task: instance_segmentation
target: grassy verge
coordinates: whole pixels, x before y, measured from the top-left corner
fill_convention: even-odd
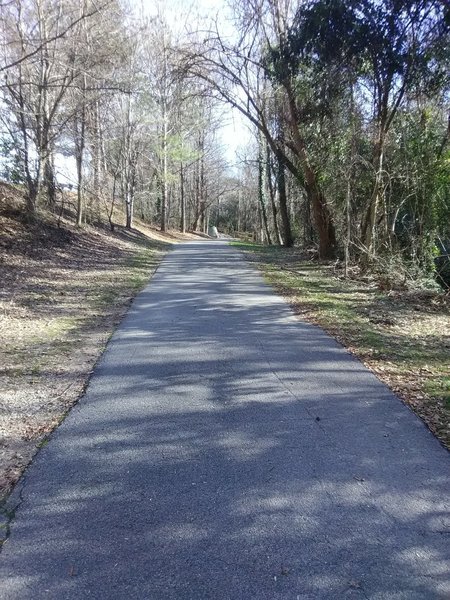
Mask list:
[[[432,290],[409,292],[382,292],[372,281],[345,280],[339,276],[332,265],[320,264],[306,260],[297,249],[262,246],[235,241],[234,246],[243,251],[248,259],[258,265],[269,282],[290,301],[296,313],[325,329],[360,359],[398,394],[425,422],[443,444],[450,448],[450,314],[448,297],[437,291]]]
[[[119,227],[114,233],[104,229],[77,230],[69,225],[55,229],[52,223],[42,222],[36,233],[16,220],[5,217],[0,230],[0,277],[4,283],[0,293],[0,499],[6,496],[38,448],[44,446],[46,437],[61,421],[82,393],[89,377],[111,334],[136,294],[146,284],[173,240],[163,241],[149,229],[127,231]],[[0,514],[0,542],[2,526]]]

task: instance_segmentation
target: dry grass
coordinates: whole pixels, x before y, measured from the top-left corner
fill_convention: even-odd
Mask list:
[[[298,250],[245,244],[237,244],[245,253],[248,259],[256,262],[263,271],[268,281],[287,297],[296,312],[304,318],[321,326],[364,362],[380,379],[386,383],[418,414],[441,441],[450,450],[450,297],[437,290],[420,290],[389,292],[380,290],[375,281],[345,280],[336,272],[333,265],[319,264],[305,259]]]

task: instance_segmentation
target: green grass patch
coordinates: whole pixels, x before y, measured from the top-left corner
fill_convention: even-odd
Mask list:
[[[149,275],[155,270],[159,263],[161,256],[160,250],[151,246],[145,248],[138,251],[132,258],[129,265],[130,271],[127,282],[131,289],[137,292],[145,286],[149,279]]]
[[[434,379],[427,382],[425,388],[428,394],[434,397],[442,398],[444,401],[446,409],[450,412],[450,375],[441,375]]]

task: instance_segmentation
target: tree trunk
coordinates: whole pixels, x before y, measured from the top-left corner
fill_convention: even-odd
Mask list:
[[[43,177],[46,191],[47,201],[48,205],[51,210],[55,210],[56,206],[56,187],[54,170],[53,165],[53,157],[51,151],[47,150],[44,162]]]
[[[98,98],[94,103],[93,112],[93,126],[92,145],[91,143],[92,151],[93,184],[93,193],[95,201],[98,203],[100,194],[102,163],[101,157],[102,151],[101,144],[102,146],[100,127],[99,104]]]
[[[125,143],[124,159],[122,191],[125,195],[126,225],[125,225],[127,229],[131,229],[133,224],[134,204],[134,180],[135,176],[134,153],[132,149],[132,134],[131,111],[131,99],[129,93],[127,97],[126,118],[126,127],[124,145]]]
[[[307,154],[305,142],[299,130],[297,108],[293,92],[287,83],[285,86],[287,92],[288,100],[291,131],[295,148],[303,173],[305,181],[303,183],[313,211],[315,225],[319,239],[319,258],[326,259],[334,258],[336,251],[336,238],[334,224],[325,195],[321,189],[316,174],[311,165]]]
[[[200,216],[200,201],[201,203],[200,194],[200,163],[201,162],[197,161],[194,178],[194,204],[193,208],[194,216],[192,223],[192,230],[196,231],[198,227],[198,223]]]
[[[241,191],[239,188],[238,193],[238,198],[237,217],[237,232],[240,232],[241,230]]]
[[[351,214],[353,190],[355,180],[356,150],[356,143],[357,145],[355,126],[355,113],[354,90],[354,82],[350,80],[350,141],[348,162],[347,187],[345,212],[346,224],[346,231],[344,243],[344,275],[347,279],[350,259],[350,248],[352,235],[351,222]]]
[[[278,246],[283,244],[279,229],[278,222],[277,208],[275,200],[275,192],[272,180],[272,164],[269,145],[266,142],[266,173],[272,212],[274,226],[274,230]]]
[[[85,94],[86,82],[86,76],[84,76],[82,80],[83,83],[81,105],[80,112],[75,115],[74,130],[75,136],[75,154],[77,173],[77,210],[76,223],[78,227],[82,226],[84,215],[83,181],[83,161],[85,145],[86,112]]]
[[[185,234],[186,228],[186,203],[185,198],[184,179],[184,175],[183,162],[180,165],[180,211],[181,215],[180,224],[180,231]]]
[[[167,231],[167,118],[165,102],[163,102],[162,113],[163,124],[162,145],[162,170],[161,193],[161,220],[160,227],[162,232]]]
[[[286,189],[285,166],[283,152],[279,151],[277,154],[278,171],[277,184],[281,218],[283,227],[283,233],[284,245],[287,247],[292,247],[294,243],[290,222],[290,218],[288,208]]]
[[[266,170],[266,162],[263,155],[263,144],[262,133],[259,134],[258,171],[258,191],[263,229],[268,244],[271,246],[272,242],[268,223],[266,205],[267,204],[266,189],[266,181],[267,177]]]
[[[83,206],[82,179],[82,167],[83,159],[84,141],[84,137],[83,133],[80,133],[79,141],[76,144],[76,157],[77,179],[77,208],[76,223],[78,227],[82,227],[84,213]]]
[[[39,172],[37,178],[33,178],[31,173],[29,151],[29,144],[27,127],[25,119],[25,106],[22,92],[21,81],[21,69],[20,72],[19,97],[19,104],[20,108],[19,115],[19,124],[23,142],[23,160],[26,182],[27,186],[26,203],[27,212],[29,216],[35,216],[37,200],[39,189]]]
[[[375,255],[376,226],[378,208],[382,200],[382,177],[384,154],[384,137],[382,133],[382,126],[380,126],[380,133],[374,151],[374,158],[373,162],[375,169],[375,182],[371,198],[367,208],[361,231],[362,239],[366,252],[365,263],[369,262],[371,257]]]
[[[132,192],[129,185],[128,187],[127,185],[126,206],[126,227],[127,229],[131,229],[133,225],[134,200]]]
[[[107,212],[108,219],[111,230],[112,231],[116,230],[115,229],[115,225],[113,219],[115,204],[116,191],[117,177],[115,173],[113,177],[112,197],[111,204],[108,211]]]
[[[334,224],[328,209],[327,202],[322,192],[319,188],[313,187],[315,188],[307,190],[308,195],[312,204],[315,223],[318,231],[319,239],[319,259],[331,259],[335,257],[336,253],[336,240]]]

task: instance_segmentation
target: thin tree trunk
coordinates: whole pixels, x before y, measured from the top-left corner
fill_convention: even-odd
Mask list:
[[[354,87],[353,81],[350,81],[350,133],[349,164],[347,179],[347,187],[345,213],[346,225],[346,231],[344,243],[344,275],[347,279],[350,259],[350,252],[351,236],[352,232],[351,227],[351,209],[353,192],[353,188],[355,177],[356,140],[355,123]]]
[[[25,106],[21,86],[20,82],[19,92],[19,101],[20,105],[19,122],[20,130],[23,141],[23,161],[25,174],[25,178],[27,186],[26,203],[27,214],[32,217],[36,212],[37,198],[39,190],[39,178],[34,178],[31,173],[30,167],[29,148],[28,134],[25,119]],[[20,76],[20,81],[21,83],[21,74]],[[39,177],[39,173],[36,175]]]
[[[75,147],[77,175],[77,212],[76,223],[78,227],[81,227],[83,222],[84,214],[83,183],[83,161],[85,145],[86,112],[85,92],[86,84],[86,76],[84,75],[82,79],[83,86],[82,91],[81,106],[81,110],[79,114],[75,116]]]
[[[134,211],[134,202],[135,192],[136,176],[136,172],[135,157],[133,152],[129,158],[130,163],[129,174],[127,179],[126,196],[126,228],[131,230],[133,225]]]
[[[92,155],[93,177],[93,193],[95,201],[98,203],[100,193],[101,175],[102,165],[101,154],[102,150],[101,145],[100,124],[99,109],[99,103],[98,99],[94,102],[93,113],[93,130]]]
[[[134,175],[134,170],[132,146],[131,113],[131,94],[128,94],[126,115],[127,119],[126,124],[125,147],[124,156],[125,165],[124,170],[124,175],[123,190],[125,194],[126,222],[126,228],[131,229],[133,224],[134,202],[134,185],[133,181]]]
[[[362,227],[362,238],[366,251],[365,263],[369,262],[371,257],[375,256],[375,244],[377,216],[378,208],[382,200],[382,176],[384,156],[384,137],[382,131],[383,126],[380,126],[380,131],[374,152],[375,182],[371,198],[367,208],[364,221]]]
[[[160,227],[162,232],[167,231],[167,157],[167,137],[168,133],[167,128],[167,113],[165,99],[162,104],[162,119],[163,123],[162,142],[162,171],[161,194],[161,220]]]
[[[200,216],[201,209],[200,186],[200,160],[198,160],[196,166],[194,178],[194,218],[192,224],[192,230],[195,231],[197,230]]]
[[[184,181],[184,175],[183,162],[180,165],[180,210],[181,216],[180,229],[183,234],[186,230],[186,207]]]
[[[275,192],[272,179],[272,163],[271,159],[270,148],[266,142],[266,171],[269,194],[271,204],[275,235],[278,245],[282,245],[282,240],[278,224],[278,220],[277,209],[275,198]]]
[[[111,204],[109,209],[107,212],[108,219],[111,230],[112,231],[116,230],[115,229],[115,225],[113,220],[113,216],[115,207],[116,187],[117,180],[116,175],[115,173],[113,177],[112,197]]]
[[[83,171],[82,173],[85,138],[84,133],[85,126],[84,107],[80,118],[80,122],[76,124],[75,135],[76,139],[75,143],[76,155],[77,181],[77,208],[76,223],[78,227],[82,226],[84,214],[84,209],[82,185]]]
[[[260,132],[258,141],[259,145],[258,158],[258,189],[262,223],[267,242],[270,246],[272,242],[268,223],[266,206],[267,202],[266,191],[266,181],[267,177],[266,168],[266,162],[263,155],[263,142],[262,135]]]
[[[45,186],[47,198],[48,205],[51,210],[55,210],[56,206],[56,186],[54,170],[53,165],[53,153],[47,148],[44,163],[43,175]]]
[[[290,220],[286,190],[285,166],[284,159],[284,155],[281,151],[277,154],[278,170],[277,184],[281,218],[283,226],[283,233],[284,245],[287,247],[292,247],[294,243],[291,227]]]
[[[133,225],[134,200],[134,197],[130,183],[127,185],[126,200],[126,228],[131,229]]]
[[[241,228],[241,191],[239,188],[238,193],[238,200],[237,219],[237,232],[240,232]]]

